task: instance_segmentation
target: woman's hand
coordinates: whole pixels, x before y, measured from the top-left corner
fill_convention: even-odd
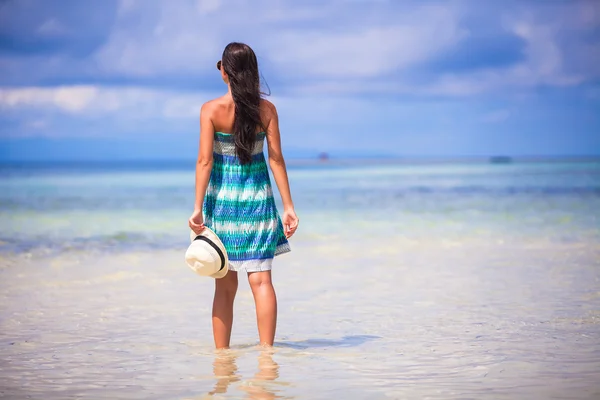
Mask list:
[[[189,219],[189,226],[196,234],[200,234],[205,227],[204,226],[203,219],[202,210],[195,210],[192,215]]]
[[[284,227],[284,231],[286,238],[290,238],[295,232],[299,224],[299,220],[294,210],[295,209],[288,209],[284,211],[282,218],[282,222]]]

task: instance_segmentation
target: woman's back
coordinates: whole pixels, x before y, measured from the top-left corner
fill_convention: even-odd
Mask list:
[[[210,101],[211,107],[211,119],[215,132],[234,133],[235,123],[235,116],[236,106],[231,96],[225,95]],[[256,133],[264,132],[264,127],[268,126],[270,122],[271,116],[274,106],[268,101],[264,99],[260,99],[260,118],[262,126],[256,126]]]

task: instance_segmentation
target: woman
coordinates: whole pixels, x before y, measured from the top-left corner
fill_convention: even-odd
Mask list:
[[[249,46],[241,43],[229,43],[217,65],[228,88],[227,94],[203,104],[200,114],[200,146],[196,170],[196,193],[195,208],[188,225],[195,233],[199,233],[207,226],[216,232],[226,248],[230,262],[228,274],[216,281],[212,315],[214,341],[217,348],[229,348],[233,317],[233,304],[238,285],[237,271],[246,271],[255,302],[260,344],[273,345],[276,327],[277,305],[275,292],[271,280],[271,267],[274,256],[290,251],[288,240],[296,231],[299,220],[294,211],[285,164],[282,154],[277,112],[273,104],[261,98],[258,64],[255,54]],[[279,216],[274,200],[263,148],[265,137],[267,141],[269,163],[283,202],[283,217]]]

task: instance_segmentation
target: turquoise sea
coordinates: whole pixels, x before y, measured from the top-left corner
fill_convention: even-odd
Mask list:
[[[193,208],[194,162],[64,163],[0,165],[0,398],[170,398],[293,398],[330,399],[427,398],[431,399],[600,398],[600,160],[586,160],[518,161],[495,165],[484,161],[422,162],[351,160],[320,162],[289,161],[289,179],[301,227],[291,240],[292,252],[275,259],[273,275],[279,302],[279,323],[274,349],[258,349],[252,294],[243,279],[237,299],[231,351],[214,352],[210,324],[213,281],[194,275],[182,261],[188,238],[187,220]]]

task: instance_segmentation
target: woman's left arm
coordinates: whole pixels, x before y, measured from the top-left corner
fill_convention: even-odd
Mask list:
[[[213,164],[213,153],[214,129],[211,117],[212,111],[210,101],[202,106],[200,114],[200,140],[198,156],[196,165],[195,190],[195,198],[194,211],[189,220],[189,226],[194,232],[199,233],[203,228],[203,222],[202,209],[204,199],[208,185]]]

